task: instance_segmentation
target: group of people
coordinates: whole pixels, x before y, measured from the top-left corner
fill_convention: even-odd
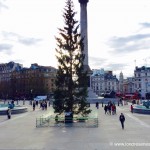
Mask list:
[[[108,102],[108,104],[104,106],[105,115],[106,114],[112,115],[111,114],[113,115],[116,114],[116,105],[114,103]]]
[[[116,106],[114,102],[113,104],[110,100],[107,105],[104,106],[105,115],[106,114],[112,115],[110,114],[115,115],[116,113]],[[124,127],[125,117],[123,113],[122,112],[119,116],[119,120],[121,124],[122,129],[124,129]],[[96,102],[96,108],[99,109],[99,104],[100,103]],[[133,107],[131,104],[131,112],[133,112]],[[103,108],[103,103],[102,106]]]
[[[38,108],[38,104],[40,104],[40,108],[43,110],[47,110],[48,102],[45,100],[39,102],[38,101],[34,101],[32,105],[33,106],[33,110],[34,112],[36,105]],[[49,106],[50,106],[50,105],[49,104]]]

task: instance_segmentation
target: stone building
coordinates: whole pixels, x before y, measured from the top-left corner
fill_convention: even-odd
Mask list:
[[[136,67],[134,71],[134,77],[135,79],[134,84],[134,88],[135,92],[139,92],[142,98],[143,96],[144,98],[146,97],[146,93],[150,93],[150,67],[146,67],[144,66],[142,67]]]
[[[14,61],[12,61],[8,63],[4,63],[0,64],[0,98],[5,98],[5,99],[9,97],[11,95],[11,91],[10,89],[12,88],[11,83],[11,78],[12,72],[16,71],[14,70],[19,70],[23,68],[21,64],[13,62]]]
[[[115,75],[114,76],[112,71],[104,71],[104,69],[99,69],[101,70],[93,70],[93,74],[91,75],[90,84],[91,82],[91,87],[96,94],[100,96],[101,94],[110,92],[112,91],[117,92],[118,90],[118,80]]]
[[[1,89],[0,87],[1,98],[11,98],[18,99],[26,97],[27,99],[32,98],[38,95],[47,95],[52,94],[55,88],[55,79],[57,70],[53,67],[49,66],[40,66],[37,64],[31,64],[31,66],[32,67],[28,68],[19,67],[11,71],[5,71],[5,74],[1,72],[0,75],[1,76],[0,85]]]

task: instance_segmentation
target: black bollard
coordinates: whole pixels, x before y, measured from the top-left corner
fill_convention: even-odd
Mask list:
[[[103,101],[102,103],[102,108],[103,106]]]

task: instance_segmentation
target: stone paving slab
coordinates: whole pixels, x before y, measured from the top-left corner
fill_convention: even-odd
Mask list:
[[[56,127],[36,128],[35,123],[37,116],[41,115],[46,112],[38,108],[34,111],[32,111],[32,107],[29,105],[29,111],[26,113],[12,116],[13,119],[0,121],[0,150],[109,150],[107,149],[116,150],[150,150],[150,124],[149,119],[150,121],[150,116],[147,115],[145,116],[137,114],[132,114],[130,111],[130,105],[121,106],[117,107],[117,115],[105,115],[104,113],[103,106],[96,110],[95,105],[91,105],[91,108],[98,111],[99,123],[99,128],[75,128],[59,127],[61,128]],[[125,129],[122,131],[119,119],[119,115],[122,111],[125,115],[126,119],[125,125]],[[136,143],[140,144],[145,143],[149,143],[149,146],[132,146]],[[127,146],[118,146],[115,144],[123,144]],[[52,108],[51,106],[47,111],[48,113]]]

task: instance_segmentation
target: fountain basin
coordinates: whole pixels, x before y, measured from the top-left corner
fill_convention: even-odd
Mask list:
[[[24,113],[28,111],[27,108],[27,107],[22,106],[18,105],[14,105],[16,106],[12,109],[11,110],[11,114],[15,114]],[[8,108],[8,104],[0,104],[0,115],[6,115],[7,113]]]
[[[146,114],[150,114],[150,108],[146,108],[145,106],[141,105],[137,105],[133,107],[133,112],[135,113]]]

